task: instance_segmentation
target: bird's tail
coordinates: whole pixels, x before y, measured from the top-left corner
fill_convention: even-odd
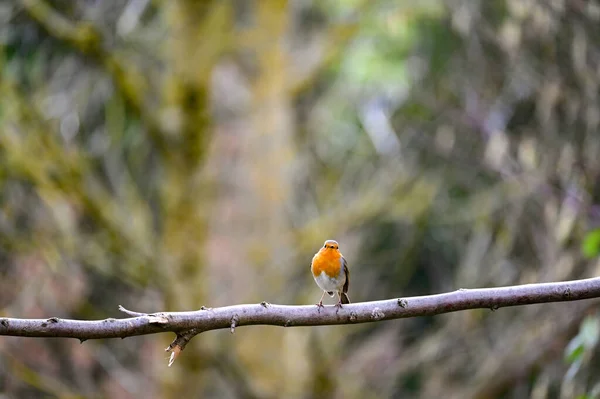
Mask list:
[[[347,293],[341,293],[341,303],[344,304],[350,304],[350,301],[348,296]]]

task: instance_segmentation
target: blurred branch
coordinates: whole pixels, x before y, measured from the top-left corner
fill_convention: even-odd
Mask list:
[[[577,332],[584,317],[592,309],[598,308],[596,302],[589,305],[569,312],[562,323],[554,323],[552,331],[535,339],[534,344],[527,346],[527,351],[522,351],[517,355],[504,351],[495,354],[494,367],[485,367],[488,365],[483,363],[479,374],[474,377],[472,385],[468,387],[468,397],[479,399],[499,397],[518,381],[522,380],[551,359],[559,358],[563,355],[564,349],[570,340]]]
[[[88,22],[75,23],[54,9],[43,0],[20,0],[21,4],[27,13],[44,29],[52,36],[69,44],[83,54],[91,57],[104,66],[105,70],[111,75],[116,87],[130,106],[148,126],[153,138],[160,144],[163,140],[158,133],[158,123],[152,112],[147,111],[144,102],[145,94],[148,90],[147,83],[143,78],[145,75],[135,70],[132,63],[123,62],[118,55],[110,51],[103,44],[103,38],[99,30],[92,24]]]
[[[308,89],[312,88],[316,79],[322,75],[327,69],[339,62],[343,55],[345,55],[349,44],[356,35],[359,29],[358,23],[348,25],[336,26],[331,29],[325,51],[325,55],[321,61],[310,70],[304,73],[293,82],[288,89],[292,96],[297,96]]]
[[[96,31],[92,25],[87,23],[81,23],[77,24],[70,21],[45,2],[41,0],[21,0],[21,3],[28,14],[53,36],[56,38],[67,42],[85,53],[98,50],[101,42],[101,37],[98,31]]]
[[[442,212],[434,222],[437,225],[452,225],[473,223],[478,220],[487,219],[496,212],[497,212],[508,204],[517,203],[526,199],[546,184],[544,177],[537,173],[524,173],[519,175],[509,176],[500,181],[489,188],[481,190],[468,198],[465,204],[461,206],[459,211],[447,212]],[[469,211],[462,211],[465,209]]]
[[[357,22],[345,24],[334,25],[327,34],[327,42],[324,52],[324,57],[314,67],[302,74],[292,83],[288,89],[292,96],[297,96],[314,85],[316,79],[326,70],[337,63],[346,53],[348,47],[359,31],[361,25]],[[367,8],[372,2],[361,0],[355,7],[353,12],[354,18],[359,19],[355,16],[363,15],[367,12]]]
[[[3,157],[4,166],[9,172],[8,176],[26,181],[36,187],[39,195],[67,196],[72,203],[85,208],[89,217],[100,225],[115,238],[111,243],[105,243],[115,253],[125,253],[135,258],[139,256],[148,264],[153,264],[146,245],[149,240],[146,236],[138,236],[128,228],[128,222],[121,216],[125,212],[123,208],[97,180],[90,173],[91,166],[88,154],[80,148],[75,147],[65,151],[63,145],[56,139],[61,136],[44,119],[32,98],[24,92],[10,79],[4,79],[0,84],[0,95],[4,99],[9,99],[11,105],[15,105],[14,117],[23,134],[8,134],[0,135],[0,153]],[[1,237],[3,244],[13,240],[19,245],[24,245],[28,241],[6,235]],[[145,206],[142,200],[137,197],[135,208],[142,213]],[[125,267],[127,277],[133,277],[132,268]]]
[[[210,309],[203,306],[201,310],[185,312],[163,312],[148,314],[130,311],[120,306],[120,310],[134,317],[125,319],[110,319],[90,321],[60,319],[56,317],[45,319],[30,319],[0,318],[0,335],[8,336],[76,338],[80,340],[125,337],[163,332],[175,332],[177,337],[166,350],[172,352],[169,366],[193,337],[202,332],[219,329],[230,329],[233,334],[236,327],[251,325],[273,325],[286,327],[352,324],[422,316],[428,316],[470,309],[485,308],[496,310],[503,307],[553,302],[572,301],[600,297],[600,277],[566,282],[533,284],[495,288],[464,289],[442,294],[350,304],[340,308],[329,306],[322,309],[314,305],[296,306],[272,305],[267,303],[239,305]]]

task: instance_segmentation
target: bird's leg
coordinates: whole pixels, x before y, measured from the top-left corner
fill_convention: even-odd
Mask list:
[[[323,291],[323,293],[321,297],[319,302],[316,305],[319,311],[320,311],[320,308],[324,308],[324,305],[322,303],[323,298],[325,294],[325,291]]]
[[[338,296],[339,300],[337,304],[335,305],[338,309],[338,310],[342,308],[342,303],[341,294],[342,293],[338,292]]]

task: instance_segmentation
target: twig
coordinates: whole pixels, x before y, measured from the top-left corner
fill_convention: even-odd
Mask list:
[[[339,309],[332,305],[320,310],[314,305],[298,306],[275,305],[262,303],[239,305],[217,308],[202,308],[196,311],[182,312],[164,312],[148,314],[131,311],[119,306],[120,310],[133,317],[122,319],[110,319],[90,321],[72,320],[54,317],[47,319],[0,318],[0,335],[30,337],[53,337],[76,338],[82,341],[92,339],[126,337],[164,332],[175,332],[178,336],[166,350],[172,353],[170,360],[170,365],[192,338],[201,332],[218,329],[234,329],[238,327],[252,325],[273,325],[286,327],[353,324],[422,316],[428,316],[470,309],[485,308],[496,310],[503,307],[552,302],[573,301],[600,297],[600,277],[587,279],[554,283],[544,283],[494,288],[464,289],[442,294],[349,304]]]

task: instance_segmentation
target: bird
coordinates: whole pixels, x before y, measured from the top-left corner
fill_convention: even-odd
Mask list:
[[[349,272],[347,262],[340,251],[338,242],[334,240],[326,240],[323,246],[314,256],[311,263],[311,270],[316,283],[324,291],[319,302],[316,304],[318,308],[324,307],[322,303],[323,298],[326,293],[332,297],[337,293],[339,300],[336,306],[341,308],[343,304],[349,304],[350,300],[347,294],[349,286]]]

